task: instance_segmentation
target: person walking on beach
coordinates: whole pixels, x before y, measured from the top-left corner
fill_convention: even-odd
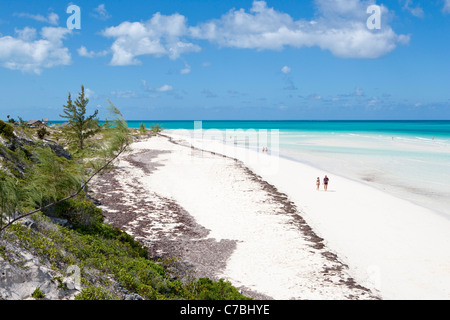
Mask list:
[[[320,179],[318,176],[316,182],[317,190],[319,190],[320,186]]]
[[[324,186],[324,190],[327,191],[327,190],[329,179],[326,174],[323,180]]]

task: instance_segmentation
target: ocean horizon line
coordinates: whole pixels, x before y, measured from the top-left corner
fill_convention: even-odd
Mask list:
[[[228,120],[230,119],[224,120],[197,120],[193,119],[189,120],[178,120],[156,119],[137,120],[135,119],[125,119],[125,121],[130,122],[153,122],[157,121],[172,122],[193,122],[197,121],[214,122],[450,122],[450,119],[420,120],[413,120],[403,119],[397,120],[393,119],[379,120],[374,120],[362,119],[356,120],[352,119],[346,120],[338,120],[334,119],[326,120],[310,120],[302,119],[294,120],[290,119],[272,120]],[[67,122],[69,121],[63,120],[48,120],[48,122]],[[102,119],[98,121],[105,122],[109,119]]]

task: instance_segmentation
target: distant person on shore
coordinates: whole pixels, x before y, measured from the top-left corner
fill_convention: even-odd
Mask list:
[[[317,190],[319,190],[320,186],[320,179],[318,176],[316,182]]]
[[[329,179],[326,174],[323,180],[324,186],[324,190],[327,191],[327,190]]]

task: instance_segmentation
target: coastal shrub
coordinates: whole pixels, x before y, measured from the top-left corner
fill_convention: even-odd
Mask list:
[[[139,132],[141,135],[145,135],[147,130],[144,124],[142,123],[140,123]]]
[[[148,257],[148,253],[146,249],[141,246],[134,238],[125,232],[111,225],[104,223],[104,218],[102,210],[94,205],[89,199],[77,197],[63,202],[56,205],[53,210],[57,217],[67,219],[76,231],[83,234],[88,234],[100,236],[109,239],[116,239],[122,243],[127,244],[134,250],[136,255],[144,258]]]
[[[221,279],[217,282],[212,280],[208,278],[201,278],[196,281],[190,283],[184,288],[185,294],[189,299],[202,300],[251,300],[251,299],[244,297],[236,288],[232,286],[230,282],[223,279]]]
[[[14,130],[13,126],[9,124],[4,122],[5,121],[0,120],[0,135],[9,140],[13,138],[14,136]]]
[[[48,204],[59,199],[69,196],[78,190],[83,179],[83,174],[82,169],[78,163],[69,160],[63,157],[58,157],[54,151],[49,147],[36,147],[33,154],[34,161],[33,165],[27,170],[25,178],[28,190],[29,189],[34,191],[28,193],[30,200],[34,202],[34,207],[40,207],[44,204]]]
[[[37,287],[34,291],[31,296],[35,299],[41,299],[45,298],[45,294],[41,291],[39,287]]]
[[[163,127],[159,124],[154,124],[152,125],[151,126],[151,130],[150,130],[152,134],[157,134],[163,131]]]
[[[0,160],[1,166],[18,178],[23,178],[26,168],[30,167],[32,163],[31,154],[26,146],[14,148],[16,150],[12,150],[5,146],[0,143]]]
[[[79,197],[67,200],[58,204],[54,206],[53,210],[57,217],[69,220],[68,221],[74,228],[86,233],[94,232],[100,229],[104,219],[103,216],[102,210],[94,205],[91,201]]]
[[[96,287],[92,285],[82,290],[79,294],[75,296],[75,300],[114,300],[118,299],[118,297],[111,294],[106,291],[102,288],[100,287]]]
[[[7,115],[8,123],[12,124],[10,125],[15,125],[17,122],[15,119],[10,117],[10,115]]]
[[[50,134],[45,127],[40,127],[42,128],[38,129],[36,133],[37,133],[38,138],[42,140],[43,138],[44,140],[45,136]]]

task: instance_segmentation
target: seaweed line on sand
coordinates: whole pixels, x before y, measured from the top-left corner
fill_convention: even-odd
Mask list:
[[[218,274],[225,269],[227,260],[236,248],[236,240],[223,240],[219,241],[207,237],[209,230],[198,224],[190,214],[176,202],[160,195],[155,192],[150,193],[139,182],[137,178],[118,173],[125,168],[119,167],[103,174],[94,181],[92,188],[95,194],[94,198],[97,204],[102,206],[106,220],[115,226],[129,233],[147,247],[151,259],[178,257],[178,262],[174,267],[172,276],[186,279],[186,275],[194,277],[208,277],[218,281]],[[358,299],[362,297],[372,299],[379,299],[368,289],[360,285],[351,277],[347,275],[348,266],[340,261],[336,254],[327,249],[322,238],[317,235],[301,216],[295,204],[289,200],[288,196],[278,191],[276,187],[265,181],[237,159],[216,153],[199,149],[159,133],[160,137],[166,138],[169,142],[201,152],[208,152],[214,156],[232,159],[237,166],[253,181],[260,185],[272,202],[277,203],[280,209],[276,213],[288,216],[291,225],[299,230],[312,249],[318,251],[329,263],[323,266],[322,274],[325,280],[350,289],[349,299]],[[166,151],[158,150],[142,150],[123,157],[121,161],[135,168],[139,168],[146,176],[162,164],[148,162]],[[255,292],[242,285],[241,290],[244,295],[257,299],[272,299],[272,297]]]

